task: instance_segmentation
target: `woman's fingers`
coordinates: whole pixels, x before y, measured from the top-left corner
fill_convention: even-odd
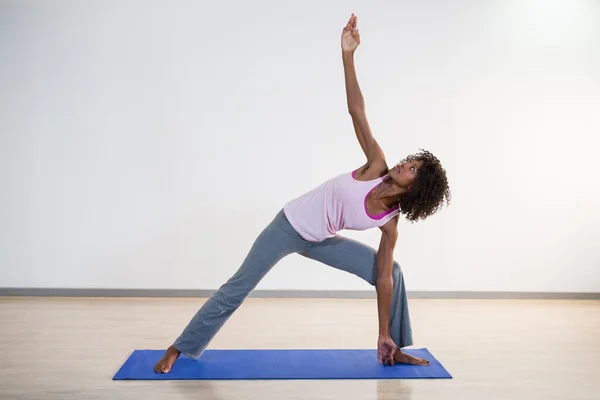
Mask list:
[[[352,28],[352,16],[344,28],[344,30],[345,32],[351,30]]]
[[[354,13],[353,13],[350,18],[346,26],[346,28],[350,29],[354,29],[356,28],[357,18]]]

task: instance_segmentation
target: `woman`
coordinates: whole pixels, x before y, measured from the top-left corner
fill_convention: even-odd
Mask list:
[[[365,113],[364,101],[358,84],[354,67],[353,55],[360,42],[356,17],[353,13],[343,32],[341,42],[348,106],[358,140],[368,161],[355,171],[337,176],[309,192],[287,203],[258,237],[239,269],[199,310],[179,337],[153,368],[158,373],[168,373],[181,352],[197,360],[213,337],[271,268],[285,256],[295,253],[357,275],[376,287],[379,328],[378,346],[378,359],[383,364],[406,363],[416,365],[428,365],[429,361],[404,354],[400,349],[413,344],[404,280],[398,263],[393,260],[393,253],[398,235],[396,227],[401,213],[411,222],[426,218],[439,210],[445,200],[449,203],[450,193],[445,172],[436,157],[426,151],[411,155],[389,170],[383,152],[372,135]],[[343,229],[362,230],[378,227],[382,233],[378,250],[336,234]]]

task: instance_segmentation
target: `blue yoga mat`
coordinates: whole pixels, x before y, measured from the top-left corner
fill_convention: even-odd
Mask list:
[[[164,355],[164,350],[135,350],[115,375],[113,380],[223,380],[272,379],[404,379],[453,378],[437,359],[426,349],[403,349],[407,354],[427,359],[432,363],[428,366],[417,366],[398,364],[392,366],[380,364],[376,357],[376,350],[295,350],[206,350],[198,360],[181,355],[168,374],[156,374],[153,370],[154,364]]]

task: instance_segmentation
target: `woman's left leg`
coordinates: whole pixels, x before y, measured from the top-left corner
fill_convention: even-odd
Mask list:
[[[375,287],[378,271],[376,260],[376,250],[358,241],[338,235],[317,243],[311,243],[306,251],[298,253],[304,256],[341,270],[351,273],[363,279]],[[399,349],[413,344],[412,331],[403,274],[398,263],[394,260],[392,273],[393,279],[393,293],[390,308],[390,336]],[[400,362],[408,362],[414,364],[423,364],[419,360],[408,356],[398,350],[396,360]]]

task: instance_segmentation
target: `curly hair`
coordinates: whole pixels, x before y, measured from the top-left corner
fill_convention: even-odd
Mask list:
[[[408,221],[413,222],[424,219],[432,215],[441,209],[445,201],[449,206],[451,198],[451,194],[445,170],[438,159],[433,154],[425,150],[421,149],[418,153],[410,155],[404,160],[405,162],[420,161],[424,164],[419,168],[411,190],[399,199],[400,213],[404,214]]]

